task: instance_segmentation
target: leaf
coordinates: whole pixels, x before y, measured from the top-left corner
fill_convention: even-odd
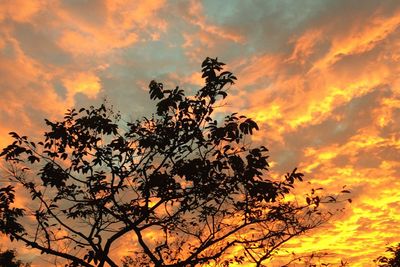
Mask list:
[[[29,160],[32,165],[35,161],[39,162],[41,160],[37,157],[32,155],[28,157],[28,162]]]
[[[227,93],[223,91],[218,92],[219,95],[223,95],[222,96],[224,100],[227,96]]]
[[[157,83],[156,81],[152,80],[149,85],[150,93],[150,99],[153,100],[158,99],[162,99],[164,97],[163,88],[163,84],[161,83]]]
[[[332,196],[328,196],[326,197],[330,200],[327,201],[332,202],[336,202],[336,198],[335,198]]]
[[[17,133],[13,132],[9,132],[9,135],[16,139],[19,139],[20,137]]]

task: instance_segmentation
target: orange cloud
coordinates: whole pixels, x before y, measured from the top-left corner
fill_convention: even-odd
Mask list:
[[[188,10],[183,12],[182,13],[183,19],[193,27],[192,31],[183,33],[184,43],[183,41],[182,47],[189,58],[194,61],[198,61],[198,55],[202,54],[207,55],[207,50],[216,47],[223,42],[244,43],[246,39],[241,34],[236,33],[234,29],[228,29],[225,27],[216,25],[208,22],[204,13],[203,6],[199,1],[190,1],[188,5]]]
[[[75,94],[80,93],[87,95],[90,98],[95,98],[101,89],[100,79],[95,74],[89,73],[81,72],[79,73],[72,74],[62,80],[64,85],[68,91],[68,98],[71,99]]]
[[[400,24],[400,13],[396,13],[390,17],[381,17],[378,11],[372,16],[366,21],[359,22],[358,24],[350,25],[349,30],[342,36],[338,36],[332,40],[332,44],[330,50],[323,59],[315,63],[315,68],[323,68],[336,62],[345,56],[353,55],[367,52],[373,49],[389,36],[394,33]]]
[[[313,51],[318,42],[323,38],[323,33],[321,29],[317,29],[319,30],[311,30],[307,32],[302,35],[296,40],[295,41],[295,46],[291,55],[288,59],[288,61],[304,64],[307,59],[311,56],[314,51]]]
[[[399,13],[386,17],[377,12],[367,21],[355,20],[345,31],[335,33],[333,25],[324,25],[310,29],[293,41],[294,47],[286,53],[265,54],[248,60],[238,75],[239,80],[238,87],[249,87],[254,89],[250,92],[242,91],[232,101],[245,108],[244,112],[261,123],[262,132],[258,133],[256,140],[270,143],[273,161],[283,151],[290,150],[298,152],[299,169],[307,173],[308,179],[316,186],[322,186],[331,192],[337,192],[344,184],[353,189],[353,203],[342,217],[338,218],[321,230],[317,230],[311,235],[294,241],[289,247],[298,253],[310,253],[316,250],[328,251],[335,254],[330,259],[334,262],[341,257],[350,261],[351,266],[370,266],[375,257],[384,251],[385,243],[397,242],[398,231],[390,229],[400,222],[400,217],[391,206],[400,201],[400,196],[397,192],[399,169],[398,159],[399,145],[397,130],[399,106],[398,99],[399,90],[398,45]],[[337,141],[324,142],[324,136],[334,135],[331,131],[339,131]],[[289,136],[298,137],[294,141],[289,140]],[[282,163],[274,161],[278,169]],[[356,121],[345,121],[354,116]],[[311,147],[306,141],[316,142]],[[374,103],[368,101],[374,95]],[[322,128],[324,124],[333,128]],[[329,49],[321,49],[328,45]]]
[[[236,42],[243,42],[244,40],[243,36],[236,34],[221,27],[218,27],[214,25],[207,23],[204,14],[203,8],[201,3],[197,1],[192,1],[190,2],[188,21],[191,23],[197,26],[203,31],[206,33],[228,40]]]
[[[0,21],[10,18],[15,21],[20,22],[26,22],[30,20],[34,15],[38,13],[43,6],[44,2],[40,0],[25,1],[21,0],[5,0],[0,3]]]
[[[271,148],[272,176],[278,177],[289,168],[298,166],[312,184],[325,187],[327,191],[336,192],[345,184],[352,190],[353,203],[345,212],[323,228],[288,244],[288,248],[300,253],[322,250],[331,252],[333,262],[340,258],[348,259],[352,266],[370,266],[374,257],[384,251],[385,243],[396,242],[400,233],[396,227],[400,221],[398,213],[400,198],[398,193],[400,168],[399,148],[400,42],[398,36],[400,28],[400,12],[392,6],[348,3],[322,4],[329,12],[310,5],[310,10],[318,13],[304,13],[304,20],[296,20],[297,10],[279,10],[279,5],[270,9],[256,8],[246,3],[239,7],[231,4],[212,17],[203,4],[197,1],[176,4],[163,1],[40,1],[6,1],[0,2],[0,145],[8,145],[7,132],[16,131],[33,136],[41,134],[42,118],[58,118],[78,100],[93,101],[101,95],[108,93],[111,100],[129,95],[141,110],[149,110],[141,101],[139,88],[131,89],[132,79],[139,80],[138,84],[147,90],[148,76],[159,75],[173,81],[172,85],[199,86],[203,84],[196,64],[205,56],[223,54],[225,61],[238,78],[237,84],[229,89],[230,95],[219,112],[238,111],[255,119],[262,129],[251,140],[256,143],[261,142]],[[115,259],[129,252],[135,239],[127,235],[114,247]],[[286,25],[275,26],[283,32],[267,31],[280,12],[291,18]],[[247,27],[241,15],[248,7],[258,23]],[[174,66],[179,62],[190,66],[182,71]],[[303,186],[299,186],[299,196],[304,193]],[[30,250],[21,253],[33,255]],[[110,87],[115,91],[106,91]]]
[[[159,32],[164,32],[167,27],[166,21],[154,17],[157,11],[163,6],[165,1],[161,0],[153,1],[136,1],[134,2],[122,0],[124,1],[106,1],[102,7],[97,4],[94,8],[98,10],[102,10],[97,16],[96,20],[88,20],[88,16],[83,16],[76,12],[76,9],[66,9],[60,6],[55,9],[56,13],[65,24],[70,26],[64,29],[58,43],[63,49],[73,54],[95,55],[113,52],[113,49],[126,47],[140,41],[139,34],[143,32],[150,35],[151,40]]]

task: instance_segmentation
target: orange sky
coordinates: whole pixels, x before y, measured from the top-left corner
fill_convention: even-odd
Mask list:
[[[345,185],[352,191],[353,204],[347,206],[345,213],[338,216],[323,228],[289,244],[298,251],[326,251],[337,254],[335,258],[349,261],[352,266],[374,266],[372,260],[385,251],[385,245],[400,241],[400,41],[400,3],[396,1],[359,0],[291,1],[147,1],[109,0],[68,1],[52,0],[2,0],[0,4],[0,144],[3,148],[9,141],[6,133],[13,131],[35,137],[44,129],[43,118],[60,118],[67,108],[86,106],[101,102],[104,96],[127,117],[136,118],[151,113],[153,106],[147,96],[147,83],[154,79],[192,91],[201,85],[200,62],[207,56],[220,58],[238,78],[237,84],[231,88],[226,109],[240,112],[254,118],[259,124],[261,129],[254,138],[254,142],[261,142],[269,147],[274,174],[282,174],[298,166],[312,185],[322,185],[326,190],[335,192]],[[10,245],[19,248],[21,257],[41,266],[46,262],[34,253],[14,243]]]

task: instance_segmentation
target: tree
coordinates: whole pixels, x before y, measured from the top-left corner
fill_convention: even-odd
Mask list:
[[[220,120],[215,114],[216,104],[227,96],[227,89],[237,79],[230,71],[223,71],[224,63],[208,58],[201,64],[205,85],[193,96],[186,96],[179,86],[171,90],[164,89],[163,84],[152,80],[149,86],[150,99],[157,101],[156,112],[153,116],[124,124],[120,115],[105,106],[68,110],[63,120],[57,122],[45,121],[50,131],[44,132],[44,141],[36,142],[12,132],[13,142],[0,153],[7,163],[8,178],[29,192],[32,202],[30,209],[14,206],[15,186],[9,185],[0,189],[0,228],[3,233],[31,247],[66,260],[68,266],[118,266],[118,261],[109,253],[118,241],[127,236],[134,236],[130,254],[122,259],[123,266],[200,266],[207,263],[224,266],[234,262],[252,261],[260,266],[274,255],[277,249],[290,239],[318,226],[330,216],[320,208],[320,203],[337,201],[335,197],[320,198],[315,190],[306,196],[305,201],[290,201],[286,198],[297,181],[302,181],[303,174],[295,169],[279,180],[268,177],[268,151],[265,146],[251,147],[245,140],[259,127],[253,120],[237,113],[230,114]],[[35,221],[35,227],[28,227],[27,217]],[[229,254],[234,248],[236,255]]]
[[[389,252],[392,254],[391,257],[383,256],[378,257],[375,261],[378,265],[380,267],[400,267],[400,242],[399,244],[387,248],[387,252]]]
[[[0,267],[28,267],[31,265],[28,263],[24,263],[21,261],[16,259],[16,252],[13,250],[7,250],[5,251],[0,251]]]

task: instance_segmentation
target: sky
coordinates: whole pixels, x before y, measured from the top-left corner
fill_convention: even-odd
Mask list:
[[[272,173],[281,175],[295,167],[306,174],[306,181],[315,186],[323,186],[327,192],[338,192],[344,185],[351,190],[352,203],[347,205],[345,210],[320,229],[292,242],[289,247],[302,252],[325,251],[356,266],[374,266],[373,259],[385,252],[385,246],[400,241],[400,7],[400,1],[344,0],[298,1],[294,0],[248,1],[200,1],[60,0],[1,0],[0,5],[0,146],[4,147],[10,140],[7,133],[13,131],[34,137],[40,136],[44,129],[44,118],[60,119],[68,108],[95,105],[102,102],[104,98],[128,118],[139,118],[154,111],[154,105],[148,98],[148,81],[155,79],[173,87],[177,85],[191,93],[202,86],[200,64],[207,57],[218,57],[239,80],[230,90],[224,109],[234,112],[239,111],[258,122],[260,130],[254,137],[254,142],[264,144],[269,148]],[[21,257],[42,264],[40,256],[13,242],[20,251]]]

